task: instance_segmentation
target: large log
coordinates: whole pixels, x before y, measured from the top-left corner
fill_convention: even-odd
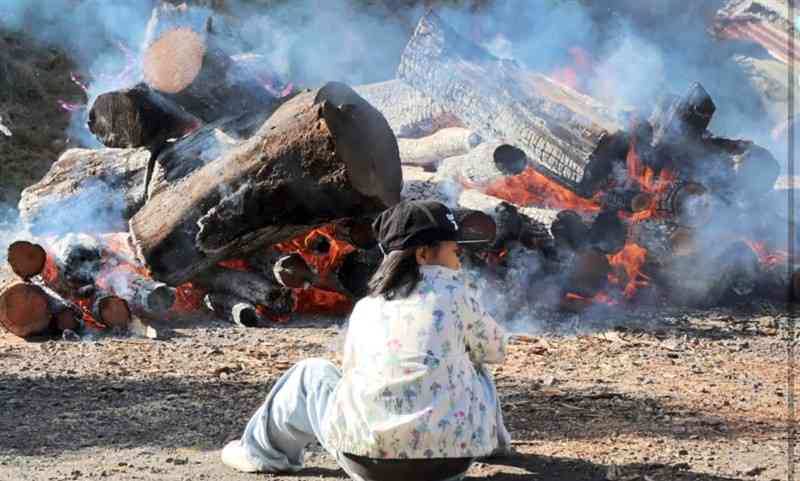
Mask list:
[[[354,90],[382,113],[397,137],[408,138],[424,137],[442,129],[456,127],[463,127],[463,123],[456,117],[448,112],[439,104],[426,95],[401,80],[392,80],[384,82],[355,86]]]
[[[51,318],[51,313],[49,308],[47,296],[40,287],[32,284],[19,282],[7,287],[0,295],[0,325],[15,335],[23,338],[44,332],[48,328]]]
[[[181,137],[202,125],[200,119],[186,112],[177,105],[142,83],[133,87],[104,93],[96,98],[89,112],[88,126],[102,144],[111,148],[133,148],[144,147],[154,152],[158,151],[168,139]]]
[[[163,3],[154,9],[146,30],[142,66],[145,80],[148,85],[201,119],[207,122],[246,111],[258,111],[272,109],[277,100],[251,72],[234,61],[222,48],[209,11]]]
[[[150,269],[154,278],[175,285],[185,282],[217,262],[268,245],[284,241],[312,228],[338,219],[376,213],[399,201],[402,184],[402,176],[396,139],[382,115],[343,83],[328,83],[321,89],[301,94],[281,106],[251,138],[232,146],[216,158],[167,187],[153,193],[147,203],[130,221],[130,232],[139,257]]]
[[[595,179],[584,179],[584,171],[590,163],[621,155],[611,136],[620,129],[615,120],[595,101],[543,76],[527,72],[514,62],[498,59],[457,33],[431,11],[422,18],[402,55],[397,76],[438,102],[486,139],[503,140],[525,151],[535,167],[550,178],[587,196],[593,194]]]
[[[19,204],[20,215],[23,221],[31,226],[31,230],[36,234],[72,232],[110,232],[126,230],[127,222],[144,203],[144,186],[150,151],[143,149],[71,149],[62,154],[42,180],[23,190]]]
[[[398,139],[398,144],[401,162],[407,165],[415,165],[425,167],[433,171],[441,160],[451,157],[466,154],[480,143],[480,136],[468,129],[454,127],[440,130],[431,135],[417,139]]]

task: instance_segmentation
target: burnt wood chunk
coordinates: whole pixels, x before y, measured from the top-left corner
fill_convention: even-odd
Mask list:
[[[205,296],[204,301],[207,308],[211,310],[223,319],[240,326],[245,327],[254,327],[259,324],[260,316],[255,305],[248,301],[233,295],[221,293],[210,293]]]
[[[146,204],[130,222],[130,231],[138,256],[157,279],[174,286],[187,281],[222,260],[239,257],[263,246],[285,241],[313,228],[339,219],[377,213],[398,202],[402,186],[402,176],[396,139],[382,115],[343,83],[329,83],[320,89],[303,93],[282,105],[251,138],[236,143],[202,166],[153,193]]]
[[[592,99],[541,75],[526,71],[513,61],[498,59],[456,32],[431,10],[420,21],[401,58],[398,76],[439,103],[485,139],[505,141],[523,150],[538,171],[562,185],[576,190],[581,182],[587,165],[594,161],[594,157],[608,155],[604,146],[610,139],[609,135],[621,129],[609,112]]]
[[[294,308],[294,301],[291,291],[279,285],[274,281],[254,272],[250,272],[220,267],[216,267],[207,271],[196,279],[197,283],[212,292],[231,295],[257,305],[262,305],[275,314],[290,314]]]
[[[139,84],[131,88],[103,93],[96,98],[89,112],[88,127],[103,145],[113,148],[132,148],[145,147],[152,151],[157,151],[169,138],[180,138],[203,124],[198,118],[184,111],[181,107],[154,91],[145,84]]]
[[[416,165],[435,170],[440,161],[450,157],[466,154],[480,143],[480,137],[469,129],[459,128],[446,128],[438,131],[428,136],[417,139],[398,139],[401,162],[406,165]]]

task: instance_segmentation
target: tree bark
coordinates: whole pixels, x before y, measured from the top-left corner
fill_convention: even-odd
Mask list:
[[[396,139],[381,114],[344,84],[330,83],[318,90],[301,94],[281,106],[252,138],[233,145],[218,157],[166,187],[152,194],[146,205],[131,219],[130,230],[138,255],[156,278],[174,286],[187,280],[225,258],[240,257],[254,249],[286,240],[312,228],[338,219],[379,212],[401,200],[402,176]]]
[[[480,143],[480,136],[468,129],[454,127],[440,130],[428,136],[417,139],[398,139],[401,164],[422,166],[434,170],[439,162],[447,158],[466,154]]]
[[[397,79],[378,83],[355,86],[354,90],[382,113],[397,137],[402,138],[418,138],[430,135],[439,130],[447,128],[463,127],[463,123],[458,118],[446,111],[443,106],[402,80]]]
[[[527,72],[511,61],[500,60],[458,34],[434,13],[429,11],[420,21],[402,56],[397,76],[437,101],[485,139],[503,140],[523,150],[536,168],[552,179],[587,196],[593,194],[591,185],[584,185],[579,190],[587,166],[594,158],[619,154],[606,151],[612,143],[609,135],[621,129],[597,102],[543,76]]]
[[[113,232],[126,230],[127,222],[144,203],[144,184],[150,153],[145,149],[70,149],[60,156],[43,179],[23,191],[19,205],[21,219],[31,226],[31,230],[36,234],[72,232]]]

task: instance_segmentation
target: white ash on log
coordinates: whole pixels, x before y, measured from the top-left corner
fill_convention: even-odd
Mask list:
[[[139,257],[157,279],[172,285],[188,281],[219,261],[240,256],[261,247],[284,241],[310,229],[338,219],[379,212],[401,200],[402,176],[396,140],[382,115],[344,84],[330,83],[318,90],[301,94],[282,105],[251,138],[230,148],[219,157],[152,195],[146,204],[130,221],[130,232]]]
[[[206,295],[204,299],[204,303],[207,308],[211,310],[222,318],[230,322],[243,327],[253,327],[257,326],[261,317],[258,313],[257,308],[250,302],[234,295],[213,292]]]
[[[447,178],[456,179],[467,187],[483,191],[487,188],[492,186],[502,179],[522,173],[528,164],[528,159],[523,151],[511,145],[500,142],[487,142],[482,144],[463,155],[444,159],[437,173],[437,178],[443,179]]]
[[[244,111],[259,111],[272,109],[277,100],[250,71],[235,62],[220,46],[214,27],[214,22],[207,10],[188,8],[185,4],[177,7],[165,2],[154,9],[146,30],[142,66],[145,80],[148,85],[205,122],[210,122],[225,116],[238,114]]]
[[[650,207],[655,199],[654,195],[636,188],[620,189],[613,188],[602,191],[598,197],[598,201],[604,210],[611,211],[622,211],[630,213],[640,212]]]
[[[0,293],[0,324],[11,333],[19,337],[25,338],[33,335],[40,334],[47,330],[51,320],[51,313],[48,303],[48,297],[40,287],[29,283],[19,282],[11,285]]]
[[[145,149],[71,149],[63,153],[41,180],[23,190],[19,204],[20,217],[37,234],[71,231],[113,232],[126,230],[127,220],[134,215],[144,203],[144,185],[150,152]]]
[[[88,125],[90,130],[104,146],[112,148],[133,148],[144,147],[154,152],[158,151],[168,139],[181,137],[202,125],[202,121],[184,110],[146,85],[142,83],[133,87],[104,93],[97,97],[89,111]]]
[[[38,244],[22,240],[18,240],[9,245],[7,252],[7,260],[13,272],[22,279],[26,281],[42,272],[45,266],[47,255],[46,251]]]
[[[454,127],[440,130],[428,136],[415,139],[398,138],[398,144],[401,162],[406,165],[415,165],[424,167],[429,170],[435,170],[437,166],[443,159],[466,154],[481,143],[481,137],[469,129]]]
[[[174,304],[176,297],[176,289],[160,282],[154,281],[125,268],[115,269],[111,266],[110,271],[97,282],[103,285],[116,295],[126,300],[133,312],[150,318],[155,318],[166,313]]]
[[[403,81],[398,79],[377,83],[355,86],[354,90],[383,114],[397,137],[406,138],[417,138],[426,136],[442,129],[463,127],[463,123],[456,117],[448,112],[438,103]]]
[[[397,76],[437,101],[485,139],[504,140],[523,150],[541,173],[567,187],[578,190],[586,197],[593,193],[595,185],[581,185],[587,165],[604,157],[621,155],[617,148],[612,148],[612,135],[621,129],[613,119],[607,117],[597,102],[543,76],[527,72],[514,62],[498,59],[457,33],[430,10],[420,21],[401,58]]]
[[[215,267],[208,270],[195,279],[196,283],[212,292],[231,295],[247,301],[256,305],[262,305],[275,314],[290,314],[294,309],[294,301],[291,291],[277,284],[273,281],[257,273],[237,270],[221,267]]]

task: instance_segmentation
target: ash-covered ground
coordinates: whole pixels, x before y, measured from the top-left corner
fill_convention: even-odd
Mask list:
[[[510,480],[779,480],[787,477],[787,356],[790,328],[786,310],[767,304],[708,310],[639,310],[600,319],[572,318],[547,321],[544,335],[512,343],[507,361],[494,370],[517,455],[478,463],[469,471],[470,479]],[[28,342],[0,334],[0,396],[3,406],[0,422],[0,480],[152,480],[345,479],[345,475],[319,449],[311,449],[306,469],[294,476],[263,476],[238,474],[221,465],[218,452],[226,442],[237,437],[276,379],[294,362],[313,356],[335,359],[343,335],[342,320],[316,318],[260,329],[240,329],[208,319],[158,324],[160,340],[110,335],[81,342],[42,339]]]

